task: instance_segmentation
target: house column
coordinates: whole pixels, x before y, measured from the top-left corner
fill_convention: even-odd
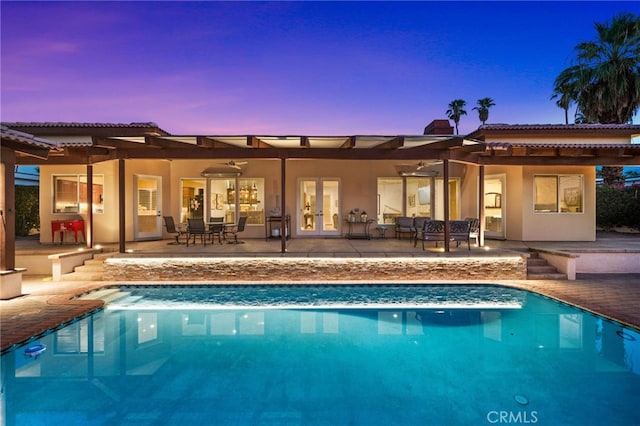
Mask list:
[[[287,228],[286,219],[286,160],[285,158],[281,158],[281,204],[280,208],[281,212],[281,230],[280,234],[281,240],[281,253],[285,253],[286,251]]]
[[[126,241],[126,234],[125,197],[126,194],[125,189],[125,160],[121,158],[118,161],[118,187],[119,209],[119,253],[125,253],[126,249],[125,243]]]
[[[87,225],[85,231],[86,244],[87,248],[93,248],[93,167],[91,164],[87,164],[87,168],[86,172],[87,180],[86,197],[87,195]]]
[[[478,242],[480,247],[484,246],[485,215],[485,209],[484,196],[485,188],[484,184],[485,176],[485,166],[480,164],[479,171],[479,195],[478,204],[479,212],[478,216],[479,220],[479,240]]]
[[[0,184],[3,196],[0,200],[0,271],[10,271],[15,269],[15,237],[16,233],[15,224],[15,178],[14,174],[15,164],[15,151],[2,148],[1,155],[2,161],[0,166],[2,169],[2,180]]]
[[[450,200],[449,193],[449,160],[445,158],[443,161],[443,169],[444,189],[443,193],[444,203],[444,213],[445,229],[444,236],[445,240],[444,242],[445,252],[450,252],[450,231],[449,227],[450,221],[450,211],[449,204]]]

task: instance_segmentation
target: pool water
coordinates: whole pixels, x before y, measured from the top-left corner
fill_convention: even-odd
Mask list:
[[[123,287],[88,296],[111,300],[104,310],[33,341],[2,356],[2,412],[7,425],[146,425],[182,424],[205,425],[361,425],[472,425],[493,424],[640,425],[640,335],[639,331],[532,293],[495,286],[455,286],[258,286],[143,288]],[[47,348],[36,356],[27,356],[24,351],[40,343]]]

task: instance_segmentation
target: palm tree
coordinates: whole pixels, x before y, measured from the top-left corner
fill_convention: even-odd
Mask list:
[[[479,119],[482,123],[483,126],[488,119],[489,115],[489,108],[496,105],[493,100],[494,99],[487,97],[477,100],[478,107],[474,107],[473,110],[477,110],[479,114]]]
[[[568,112],[570,107],[573,102],[572,100],[573,98],[570,92],[569,88],[561,88],[555,89],[561,91],[556,91],[551,97],[552,100],[557,98],[556,105],[564,110],[565,116],[565,124],[569,124]],[[576,116],[578,113],[576,111]]]
[[[449,108],[446,112],[448,118],[454,120],[456,130],[456,134],[459,134],[458,130],[458,126],[461,116],[467,114],[466,110],[463,109],[466,105],[466,101],[461,99],[456,99],[451,102],[448,106]]]
[[[575,48],[577,55],[573,65],[561,72],[554,82],[554,97],[560,96],[558,103],[567,101],[575,102],[579,111],[587,122],[607,124],[621,124],[630,122],[640,106],[640,17],[630,13],[622,13],[606,23],[595,23],[595,28],[598,36],[597,40],[579,43]]]

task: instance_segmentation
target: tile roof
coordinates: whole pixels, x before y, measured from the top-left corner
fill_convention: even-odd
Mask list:
[[[36,137],[30,134],[14,130],[4,125],[0,125],[0,135],[3,140],[8,140],[19,143],[34,146],[40,148],[57,149],[61,146],[57,142],[44,139]]]
[[[490,132],[506,132],[510,131],[527,132],[548,132],[569,133],[573,132],[582,133],[587,133],[607,131],[620,131],[632,133],[640,133],[640,125],[634,124],[486,124],[480,126],[465,137],[470,138],[476,138]]]
[[[548,148],[556,148],[563,149],[580,148],[591,149],[595,148],[600,149],[631,149],[640,151],[640,144],[618,143],[602,143],[604,144],[596,143],[538,143],[516,142],[490,142],[486,143],[487,148],[504,149],[510,147]]]

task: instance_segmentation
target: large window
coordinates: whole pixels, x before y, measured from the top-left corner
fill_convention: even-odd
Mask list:
[[[534,178],[534,211],[537,213],[583,213],[583,175],[536,175]]]
[[[248,216],[247,224],[264,224],[264,179],[258,179],[215,178],[210,180],[210,217],[223,217],[225,222],[230,223],[235,223],[238,219],[236,213],[239,209],[240,216]]]
[[[403,185],[402,178],[378,178],[378,216],[377,221],[381,224],[394,224],[397,216],[403,216]]]
[[[88,209],[87,186],[87,176],[79,174],[72,174],[68,175],[53,175],[53,213],[87,213]],[[93,175],[92,196],[93,213],[104,213],[104,175]]]

